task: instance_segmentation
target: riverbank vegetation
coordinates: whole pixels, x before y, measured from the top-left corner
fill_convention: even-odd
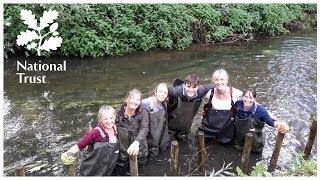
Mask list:
[[[59,34],[63,39],[61,47],[56,51],[50,53],[56,55],[71,56],[87,56],[91,57],[123,55],[154,50],[169,50],[173,49],[182,50],[193,45],[209,46],[219,42],[249,41],[260,35],[267,36],[276,36],[283,35],[298,30],[308,30],[316,28],[316,4],[4,4],[4,50],[5,56],[26,52],[26,55],[36,54],[36,52],[28,52],[25,47],[20,47],[16,45],[17,36],[23,31],[27,30],[26,26],[20,18],[20,10],[23,9],[31,10],[39,20],[45,10],[53,9],[59,11],[59,16],[57,21],[59,25],[58,30]],[[46,56],[51,55],[47,52]]]
[[[267,171],[266,167],[262,163],[256,164],[256,165],[252,167],[252,171],[249,174],[249,176],[317,176],[317,164],[316,160],[310,159],[304,159],[302,153],[300,153],[294,160],[289,169],[285,171],[280,171],[278,170],[273,173],[272,174]],[[248,176],[238,167],[237,166],[236,171],[238,176]]]

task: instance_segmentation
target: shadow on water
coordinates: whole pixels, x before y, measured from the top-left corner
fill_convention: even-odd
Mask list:
[[[310,123],[309,118],[316,110],[316,49],[316,32],[306,34],[294,34],[285,37],[263,39],[239,46],[235,45],[227,45],[199,48],[191,48],[185,51],[155,52],[112,58],[82,59],[76,58],[58,57],[46,59],[46,62],[60,63],[67,59],[67,72],[26,72],[30,75],[47,75],[48,84],[19,84],[16,72],[16,60],[31,62],[35,60],[22,57],[12,57],[4,61],[4,176],[10,176],[14,174],[13,167],[20,163],[24,164],[27,170],[26,175],[41,176],[60,176],[65,175],[60,160],[60,154],[72,146],[96,121],[97,111],[102,104],[107,104],[117,108],[122,102],[127,92],[134,87],[139,87],[146,98],[156,83],[165,82],[170,83],[176,78],[183,78],[189,73],[196,73],[201,79],[203,84],[210,83],[212,72],[219,67],[228,70],[230,85],[242,90],[250,85],[257,88],[259,102],[266,106],[268,110],[278,116],[290,125],[291,130],[286,136],[281,150],[277,169],[287,170],[298,152],[302,152],[307,140]],[[213,167],[217,170],[221,168],[224,159],[227,163],[233,161],[235,166],[241,154],[233,152],[234,148],[224,148],[216,145],[207,149],[209,155],[206,170],[211,171]],[[162,175],[167,174],[169,166],[169,152],[165,151],[161,156],[155,158],[146,166],[140,168],[141,175]],[[266,144],[261,157],[252,158],[252,162],[258,161],[269,164],[275,141],[276,133],[273,128],[265,127],[264,131],[267,137]],[[189,148],[180,148],[181,175],[188,175],[190,163],[195,150],[191,148],[188,155],[183,152]],[[202,109],[201,107],[192,125],[191,134],[194,134],[201,121]],[[311,158],[316,159],[317,150],[316,146],[312,149]],[[192,161],[192,165],[198,164]]]

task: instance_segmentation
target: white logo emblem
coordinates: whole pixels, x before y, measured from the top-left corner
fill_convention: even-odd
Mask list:
[[[62,38],[58,36],[60,34],[56,31],[58,28],[58,23],[53,23],[57,18],[59,13],[55,10],[44,11],[43,15],[40,19],[40,24],[38,27],[38,22],[35,18],[35,15],[32,14],[31,10],[27,10],[23,9],[20,13],[22,19],[24,24],[28,25],[28,29],[24,32],[21,32],[17,37],[17,45],[22,46],[23,46],[27,45],[27,49],[29,50],[34,49],[37,51],[37,55],[41,57],[41,50],[44,50],[50,52],[50,50],[56,50],[58,46],[59,47],[60,47],[62,42]],[[45,31],[44,29],[49,26],[50,23],[49,32]],[[49,34],[53,35],[48,38]]]

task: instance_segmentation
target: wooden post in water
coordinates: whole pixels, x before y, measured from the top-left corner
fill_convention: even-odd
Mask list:
[[[171,158],[170,167],[171,175],[177,176],[178,174],[178,157],[179,145],[177,141],[172,141],[171,144]]]
[[[205,150],[204,134],[202,131],[199,131],[197,134],[197,141],[198,149],[197,147],[198,153],[198,157],[199,171],[203,176],[205,172],[205,152],[204,148]]]
[[[277,161],[279,156],[280,151],[284,137],[285,134],[279,132],[277,136],[275,147],[271,158],[268,170],[270,172],[274,171],[277,165]]]
[[[308,139],[304,152],[304,159],[308,159],[310,155],[312,148],[315,138],[317,131],[317,121],[315,120],[313,120],[310,130],[310,131]]]
[[[67,169],[67,176],[75,176],[76,175],[76,171],[74,170],[76,170],[75,163],[70,164],[66,165]]]
[[[252,144],[253,139],[253,135],[250,131],[249,133],[246,133],[246,135],[244,145],[243,152],[242,152],[240,168],[241,168],[243,172],[248,173],[249,169],[248,168],[250,155]]]
[[[16,166],[15,169],[15,176],[25,176],[25,167],[22,165],[20,164]]]
[[[130,172],[131,176],[138,176],[138,166],[137,155],[129,155],[129,156]]]

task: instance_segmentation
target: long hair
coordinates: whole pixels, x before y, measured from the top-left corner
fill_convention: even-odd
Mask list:
[[[142,100],[142,93],[137,89],[135,88],[133,89],[127,93],[127,95],[124,101],[125,104],[127,105],[132,96],[137,95],[141,96],[140,97],[140,100]],[[136,111],[136,113],[139,109],[140,111],[141,106],[141,102],[139,106]]]

